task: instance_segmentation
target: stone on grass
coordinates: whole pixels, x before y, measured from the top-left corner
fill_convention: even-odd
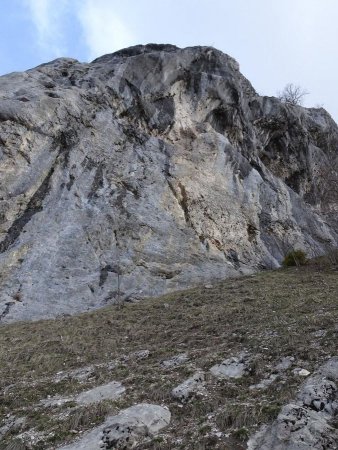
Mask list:
[[[189,360],[187,353],[184,353],[173,356],[171,359],[165,360],[161,362],[161,366],[164,368],[170,368],[179,366],[183,364]]]
[[[269,386],[275,382],[278,377],[278,375],[276,374],[271,374],[269,378],[264,379],[259,382],[258,384],[252,385],[248,388],[251,390],[255,389],[262,390],[268,388]]]
[[[75,369],[68,372],[65,371],[59,372],[55,375],[54,381],[57,383],[67,379],[75,379],[79,381],[84,381],[93,376],[95,372],[95,366],[87,366],[81,368]]]
[[[98,386],[90,390],[84,392],[75,397],[75,401],[79,404],[86,405],[102,401],[103,400],[114,400],[121,396],[125,391],[125,387],[119,382],[113,381],[104,385]]]
[[[117,415],[111,418],[110,419],[111,424],[103,429],[103,448],[106,449],[113,449],[111,448],[122,449],[129,448],[140,439],[147,436],[151,437],[155,435],[170,423],[171,415],[168,408],[156,405],[148,404],[138,404],[122,411]]]
[[[279,372],[284,371],[290,368],[292,365],[295,359],[295,358],[291,356],[288,356],[281,358],[280,362],[276,365],[275,369]]]
[[[81,438],[71,444],[61,447],[62,450],[86,450],[119,449],[128,449],[133,447],[147,437],[154,437],[160,431],[170,423],[171,417],[169,409],[158,405],[148,404],[138,404],[123,410],[117,415],[108,417],[103,424],[83,434]]]
[[[61,397],[59,396],[49,397],[40,401],[40,405],[44,407],[58,407],[70,402],[74,402],[80,405],[87,405],[99,402],[105,400],[114,400],[118,398],[125,392],[125,387],[119,382],[113,381],[107,384],[98,386],[91,389],[83,392],[75,396],[69,397]]]
[[[204,385],[205,375],[203,371],[198,371],[191,377],[176,387],[172,390],[171,395],[176,399],[183,403],[187,402],[189,399],[204,389]]]
[[[150,355],[150,351],[148,350],[139,350],[141,351],[137,351],[132,354],[132,357],[136,359],[145,359],[149,357]]]
[[[310,373],[309,371],[303,368],[296,368],[293,370],[293,374],[296,375],[303,377],[306,377],[311,374]]]
[[[211,373],[218,378],[223,379],[228,379],[232,378],[237,379],[249,374],[250,370],[248,364],[247,355],[241,354],[236,357],[232,357],[225,360],[222,363],[212,366],[210,370]]]

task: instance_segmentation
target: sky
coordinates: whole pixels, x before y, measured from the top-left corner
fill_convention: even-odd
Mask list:
[[[338,122],[338,0],[0,0],[0,14],[2,18],[0,32],[0,74],[25,70],[58,57],[67,56],[87,63],[97,57],[132,45],[151,43],[170,43],[181,47],[197,45],[212,46],[232,56],[239,62],[241,70],[261,95],[275,95],[288,83],[299,85],[309,93],[304,100],[304,106],[323,106]]]

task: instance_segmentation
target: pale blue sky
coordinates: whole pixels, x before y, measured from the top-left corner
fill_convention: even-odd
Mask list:
[[[68,56],[87,62],[98,56],[132,45],[151,42],[176,44],[181,47],[195,45],[211,45],[236,58],[240,65],[242,73],[246,75],[260,94],[275,95],[288,81],[300,85],[310,92],[305,101],[306,106],[322,105],[338,120],[338,98],[337,83],[338,61],[338,0],[148,0],[0,0],[0,12],[2,19],[0,31],[0,74],[27,69],[60,56]]]

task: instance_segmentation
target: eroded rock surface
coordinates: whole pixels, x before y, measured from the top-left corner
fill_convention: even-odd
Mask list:
[[[250,373],[250,369],[248,355],[244,354],[240,354],[240,355],[228,358],[223,361],[219,364],[215,365],[210,368],[210,372],[216,377],[222,379],[237,379],[249,374]]]
[[[81,393],[75,396],[69,397],[64,397],[56,396],[41,400],[40,404],[46,407],[60,406],[70,402],[74,402],[80,405],[88,405],[106,400],[114,400],[118,398],[125,393],[125,387],[119,382],[113,381],[104,385],[100,385],[89,390]]]
[[[63,447],[62,450],[89,450],[112,449],[126,449],[133,448],[135,444],[141,441],[145,438],[151,438],[155,436],[164,428],[169,425],[171,419],[171,415],[168,408],[157,405],[144,403],[135,405],[123,410],[115,416],[108,417],[102,425],[84,434],[80,439],[73,443]]]
[[[186,403],[190,398],[204,390],[205,375],[203,371],[197,371],[193,376],[189,378],[179,385],[172,390],[171,394],[174,398],[182,403]]]
[[[171,419],[171,415],[169,409],[157,405],[145,404],[139,404],[126,409],[120,412],[118,415],[111,418],[111,424],[103,429],[103,449],[110,449],[112,448],[121,449],[129,448],[142,437],[150,436],[151,437],[156,435],[162,429],[169,425]]]
[[[301,248],[311,255],[323,252],[338,242],[334,221],[338,203],[325,183],[336,166],[338,133],[336,124],[323,109],[309,109],[283,104],[276,98],[259,96],[239,71],[239,65],[234,59],[210,47],[195,47],[183,49],[167,45],[149,45],[129,48],[85,64],[69,58],[61,58],[23,73],[14,73],[0,78],[0,321],[7,322],[23,319],[36,319],[76,313],[107,304],[154,295],[266,267],[277,267],[289,248]]]
[[[334,420],[338,412],[338,391],[337,387],[338,377],[338,357],[332,359],[319,370],[317,374],[307,379],[300,390],[295,402],[286,405],[281,411],[276,420],[272,425],[263,427],[258,433],[249,440],[248,445],[248,450],[306,450],[311,449],[316,450],[331,449],[333,450],[338,448],[338,434],[337,425]]]

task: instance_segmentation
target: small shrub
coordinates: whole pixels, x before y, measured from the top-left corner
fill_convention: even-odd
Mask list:
[[[307,261],[306,255],[304,251],[299,249],[297,249],[289,252],[288,252],[284,258],[283,263],[283,267],[287,267],[305,265]]]
[[[233,436],[237,439],[243,442],[247,441],[247,440],[249,437],[249,431],[246,427],[242,427],[237,429],[233,432]]]

